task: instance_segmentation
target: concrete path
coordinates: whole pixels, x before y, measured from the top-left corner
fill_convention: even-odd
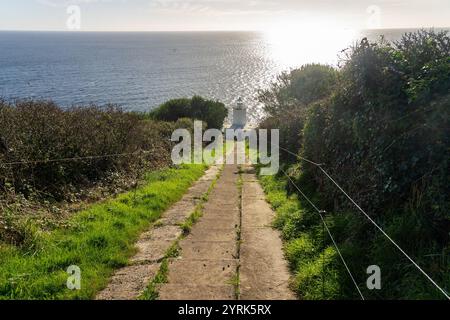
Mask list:
[[[289,273],[282,251],[282,242],[278,232],[272,228],[271,224],[275,214],[266,201],[264,193],[251,167],[246,165],[241,176],[237,165],[225,165],[222,174],[204,207],[202,219],[193,227],[191,234],[181,241],[181,256],[170,262],[168,282],[160,288],[160,299],[167,300],[211,300],[240,299],[283,300],[296,298],[288,287]]]
[[[184,222],[188,216],[192,214],[200,200],[210,187],[219,172],[219,166],[212,166],[206,171],[205,175],[196,182],[181,199],[162,215],[162,218],[156,222],[149,231],[142,234],[136,245],[137,249],[137,254],[131,260],[129,265],[117,271],[113,276],[108,286],[97,295],[96,299],[105,300],[131,300],[139,297],[159,270],[161,261],[164,257],[167,251],[178,239],[182,232],[180,224]]]
[[[181,299],[192,300],[224,300],[236,298],[236,284],[238,265],[238,236],[240,221],[240,196],[238,189],[239,172],[237,165],[225,165],[222,174],[204,206],[202,219],[193,226],[190,234],[180,242],[181,256],[171,261],[169,267],[168,283],[160,288],[159,295],[161,300],[177,300]]]
[[[278,231],[271,226],[273,220],[275,216],[274,212],[266,201],[264,192],[259,183],[252,167],[244,165],[242,177],[242,217],[241,234],[242,242],[240,248],[240,299],[247,300],[282,300],[295,299],[295,297],[288,287],[289,277],[290,277],[288,268],[282,252],[282,242]]]
[[[160,300],[218,300],[251,299],[272,300],[295,299],[294,294],[288,289],[289,272],[283,256],[281,239],[278,232],[270,226],[275,214],[266,201],[264,193],[251,166],[244,166],[240,169],[237,165],[224,165],[222,173],[203,206],[202,217],[192,228],[190,234],[179,241],[180,251],[179,257],[169,259],[168,282],[158,287]],[[131,259],[131,264],[115,273],[108,287],[97,296],[98,299],[137,299],[157,273],[167,250],[178,240],[182,233],[180,226],[193,211],[220,171],[218,166],[213,166],[188,192],[184,197],[163,215],[154,228],[143,234],[137,244],[138,253]]]

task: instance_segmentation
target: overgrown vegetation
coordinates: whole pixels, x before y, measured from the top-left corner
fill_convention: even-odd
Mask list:
[[[200,165],[173,167],[171,160],[171,133],[178,128],[193,129],[193,119],[178,117],[172,121],[160,121],[144,113],[126,112],[115,106],[92,106],[63,109],[50,101],[31,101],[0,102],[0,299],[84,299],[93,298],[96,292],[103,287],[114,269],[126,265],[128,259],[134,252],[134,243],[141,232],[148,228],[170,204],[178,200],[191,184],[203,174],[206,166]],[[69,265],[78,265],[82,271],[82,290],[72,292],[66,288],[67,275],[66,270]]]
[[[51,102],[26,100],[13,103],[0,101],[0,241],[21,246],[27,236],[28,224],[33,223],[45,231],[64,226],[68,217],[73,213],[83,208],[87,202],[93,202],[137,187],[144,173],[171,165],[171,149],[173,144],[170,140],[172,132],[178,128],[193,129],[193,121],[184,117],[172,122],[166,122],[149,119],[147,114],[126,112],[115,106],[92,106],[63,109]]]
[[[165,169],[148,174],[145,179],[145,184],[136,190],[120,195],[112,200],[97,204],[69,218],[65,227],[48,232],[34,228],[32,224],[28,226],[27,239],[21,247],[6,245],[0,246],[0,298],[7,299],[92,299],[98,290],[105,286],[114,269],[125,266],[129,257],[134,254],[134,244],[140,234],[159,218],[162,212],[175,202],[179,200],[192,183],[202,176],[206,167],[202,165],[184,165],[176,169]],[[82,269],[81,290],[68,290],[66,286],[67,275],[66,270],[69,265],[77,265]]]
[[[405,34],[399,42],[389,43],[382,39],[374,44],[365,39],[347,51],[343,59],[343,67],[337,70],[321,66],[306,66],[282,77],[269,91],[261,93],[261,101],[266,104],[267,118],[262,127],[279,127],[282,147],[321,164],[336,180],[383,228],[408,253],[448,292],[450,291],[450,247],[449,242],[450,220],[450,168],[449,163],[450,135],[450,39],[447,32],[422,31]],[[284,153],[285,166],[294,180],[320,208],[327,211],[326,220],[341,250],[366,297],[377,299],[398,299],[443,298],[442,294],[380,233],[357,210],[318,168]],[[292,196],[296,190],[279,178],[263,180],[271,202],[278,212],[277,226],[282,229],[286,242],[286,254],[295,273],[295,289],[301,298],[359,298],[328,237],[325,246],[321,245],[323,236],[321,220],[308,208],[302,208]],[[369,291],[366,287],[366,267],[374,264],[380,266],[382,271],[382,290]],[[321,280],[320,261],[325,261],[325,295],[319,292]]]
[[[186,98],[169,100],[151,112],[150,116],[156,120],[169,121],[176,121],[181,118],[186,118],[197,119],[203,121],[207,124],[208,128],[219,129],[223,128],[224,121],[228,114],[227,109],[224,104],[218,101],[207,100],[199,96],[195,96],[190,99]]]
[[[177,123],[159,122],[146,119],[144,115],[127,112],[113,106],[101,108],[96,106],[86,107],[76,107],[64,110],[51,102],[39,101],[20,101],[14,104],[0,102],[0,187],[4,190],[23,194],[26,198],[34,197],[53,198],[57,200],[69,199],[82,188],[106,178],[113,179],[116,174],[123,172],[142,172],[148,169],[167,165],[170,161],[171,144],[170,139],[172,131],[179,126],[193,126],[189,121],[181,120]]]

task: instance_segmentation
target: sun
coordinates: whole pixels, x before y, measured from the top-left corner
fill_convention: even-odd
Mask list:
[[[295,68],[310,63],[337,64],[338,56],[339,52],[349,46],[357,37],[355,30],[325,24],[311,23],[294,23],[290,22],[276,25],[264,31],[265,36],[269,49],[271,57],[280,68],[284,69]]]

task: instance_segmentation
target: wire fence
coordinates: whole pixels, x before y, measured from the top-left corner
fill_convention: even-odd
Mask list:
[[[298,159],[306,162],[318,167],[323,174],[340,190],[363,215],[370,223],[374,225],[379,232],[380,232],[411,262],[413,266],[423,274],[430,283],[444,295],[446,299],[450,300],[449,294],[431,278],[431,276],[423,270],[411,256],[402,249],[381,227],[381,226],[376,223],[356,202],[336,181],[323,167],[324,165],[305,158],[295,153],[276,144],[272,143],[271,144],[288,153],[294,156]],[[358,291],[362,299],[364,298],[354,278],[337,246],[331,233],[323,217],[324,211],[319,210],[292,180],[286,172],[282,170],[289,180],[300,193],[319,214],[331,239],[339,254],[341,259]]]
[[[300,193],[307,201],[317,212],[320,217],[323,224],[330,238],[331,239],[336,250],[352,281],[360,296],[362,300],[366,300],[360,289],[355,279],[355,278],[349,268],[335,240],[323,216],[326,212],[324,210],[320,210],[305,194],[294,182],[291,178],[285,171],[281,169],[281,170],[285,175],[288,179]]]
[[[375,226],[377,230],[383,234],[414,266],[416,268],[427,278],[429,282],[445,296],[450,301],[450,295],[430,277],[415,261],[411,256],[407,253],[376,223],[336,181],[327,171],[323,168],[324,164],[318,163],[303,157],[295,153],[272,142],[270,143],[275,146],[298,159],[318,167],[323,174],[328,178],[363,215],[369,222]],[[78,157],[74,157],[54,159],[47,159],[24,161],[5,162],[0,164],[11,166],[21,165],[40,164],[59,162],[64,162],[90,160],[119,157],[125,157],[154,152],[156,149],[150,150],[142,150],[126,153],[109,154]],[[291,178],[286,171],[281,170],[290,182],[299,192],[319,215],[327,233],[329,236],[344,266],[357,290],[360,297],[364,300],[365,298],[361,291],[338,246],[323,216],[326,212],[318,208],[306,195]]]

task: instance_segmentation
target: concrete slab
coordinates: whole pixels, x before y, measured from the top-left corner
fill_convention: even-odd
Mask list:
[[[231,279],[236,275],[237,261],[232,259],[222,260],[196,260],[177,258],[178,259],[171,260],[169,264],[169,274],[168,279],[170,284],[185,284],[189,285],[193,284],[200,285],[212,285],[210,284],[225,285],[230,284]]]
[[[246,212],[242,216],[242,225],[247,228],[262,227],[266,226],[269,227],[271,226],[275,217],[275,214],[271,208],[270,208],[265,200],[256,199],[252,201],[248,200],[243,202],[243,212]]]
[[[249,200],[258,199],[265,200],[265,194],[262,188],[259,183],[259,182],[248,181],[244,181],[242,189],[242,196],[243,200]]]
[[[204,227],[195,225],[191,231],[191,235],[197,239],[201,239],[203,241],[228,241],[237,240],[237,232],[236,228],[225,228],[227,229],[221,228],[222,229]]]
[[[220,171],[221,166],[219,165],[213,165],[207,170],[204,176],[199,179],[199,181],[212,181],[216,179],[217,175]]]
[[[95,298],[99,300],[129,300],[136,299],[145,289],[147,285],[159,270],[160,264],[153,264],[149,265],[140,265],[128,266],[119,270],[115,273],[107,287]]]
[[[179,227],[170,225],[161,225],[159,226],[154,228],[146,232],[141,235],[139,241],[143,241],[152,240],[156,241],[159,240],[169,240],[173,241],[177,239],[181,234],[182,233]]]
[[[208,202],[202,207],[203,214],[199,221],[194,225],[189,235],[180,242],[181,252],[181,257],[170,261],[169,268],[168,283],[161,286],[160,291],[160,299],[211,299],[235,299],[235,288],[232,282],[236,274],[238,265],[237,254],[237,233],[240,221],[239,200],[239,195],[237,187],[238,171],[236,166],[225,165],[222,174],[208,198]]]
[[[231,300],[235,299],[235,292],[233,287],[229,285],[199,285],[191,284],[193,285],[179,284],[166,284],[159,290],[159,299],[162,300]]]
[[[219,228],[217,227],[223,226],[226,228],[238,228],[240,224],[240,220],[239,215],[227,215],[229,216],[221,215],[216,215],[212,216],[202,217],[202,221],[212,221],[213,223],[214,228]]]
[[[191,237],[189,237],[181,244],[182,255],[183,259],[195,259],[199,257],[205,257],[209,260],[237,259],[237,245],[236,241],[219,241],[215,242],[211,241],[193,241]]]
[[[170,248],[174,241],[168,240],[163,240],[153,241],[140,241],[135,245],[138,249],[138,253],[131,258],[131,264],[148,264],[156,262],[160,262],[164,257],[168,249]]]
[[[253,229],[251,233],[242,234],[243,240],[240,251],[240,299],[273,300],[284,300],[295,299],[294,295],[289,288],[289,282],[290,276],[286,262],[284,259],[281,249],[282,244],[277,232],[268,228],[263,228],[259,229]],[[255,237],[250,241],[248,235],[256,232],[259,233],[259,237]]]
[[[216,230],[214,229],[232,229],[237,228],[236,223],[232,223],[235,221],[232,216],[219,216],[215,215],[217,216],[212,216],[211,215],[209,219],[202,219],[194,225],[193,229],[201,229],[203,228]],[[236,217],[239,218],[239,216]]]
[[[271,300],[275,299],[279,300],[294,299],[295,297],[293,293],[289,288],[290,273],[282,251],[282,242],[279,232],[269,226],[272,222],[275,214],[266,201],[257,197],[247,196],[244,193],[243,198],[242,216],[240,256],[240,298],[247,300]],[[259,193],[259,187],[251,183],[244,182],[244,186],[247,186],[244,192]]]

